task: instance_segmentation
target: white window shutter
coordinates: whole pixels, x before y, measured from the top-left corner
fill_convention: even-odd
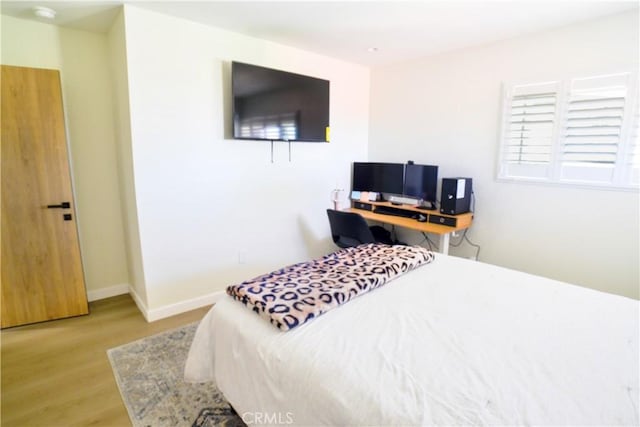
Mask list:
[[[623,127],[628,111],[629,73],[618,74],[572,80],[565,106],[565,117],[561,141],[560,180],[595,183],[614,183],[616,167],[620,160],[623,137]]]
[[[546,82],[543,83],[513,86],[505,90],[501,145],[500,168],[499,177],[516,177],[540,179],[547,179],[550,175],[553,158],[553,148],[557,130],[558,100],[559,82]]]
[[[625,166],[627,173],[627,177],[626,181],[633,186],[638,186],[640,183],[640,100],[636,95],[636,101],[634,111],[632,115],[632,123],[630,127],[629,144]]]
[[[636,189],[640,187],[640,95],[636,73],[627,72],[561,81],[505,86],[504,91],[500,141],[498,178],[568,184]]]

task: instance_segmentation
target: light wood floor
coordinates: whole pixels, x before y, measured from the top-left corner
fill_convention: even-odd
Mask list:
[[[207,307],[151,323],[147,323],[128,294],[90,303],[90,315],[3,330],[0,334],[1,344],[1,426],[127,426],[131,425],[116,384],[105,350],[201,319],[207,311]]]

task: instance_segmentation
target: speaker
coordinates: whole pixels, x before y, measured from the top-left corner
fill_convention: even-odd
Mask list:
[[[469,212],[471,199],[472,187],[472,178],[442,178],[441,195],[441,207],[440,212],[444,214],[453,215]]]
[[[456,227],[457,225],[457,218],[445,216],[443,216],[435,214],[430,214],[429,217],[429,222],[431,223],[443,225],[452,227]]]
[[[371,211],[373,210],[373,205],[371,204],[358,201],[353,201],[353,207],[357,209],[359,209]]]

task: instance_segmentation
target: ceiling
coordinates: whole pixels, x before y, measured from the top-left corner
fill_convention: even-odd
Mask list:
[[[488,43],[634,9],[638,11],[638,1],[537,0],[517,1],[456,1],[286,1],[30,1],[1,1],[0,6],[2,14],[28,19],[43,20],[33,15],[31,8],[37,5],[50,7],[58,11],[53,24],[89,31],[107,32],[122,3],[128,3],[147,9],[321,54],[369,66],[374,66],[409,60],[442,52]]]

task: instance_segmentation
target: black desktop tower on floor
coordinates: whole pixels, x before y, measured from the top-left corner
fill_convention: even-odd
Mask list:
[[[472,187],[472,178],[442,178],[440,212],[445,214],[454,215],[469,212],[471,199]]]

